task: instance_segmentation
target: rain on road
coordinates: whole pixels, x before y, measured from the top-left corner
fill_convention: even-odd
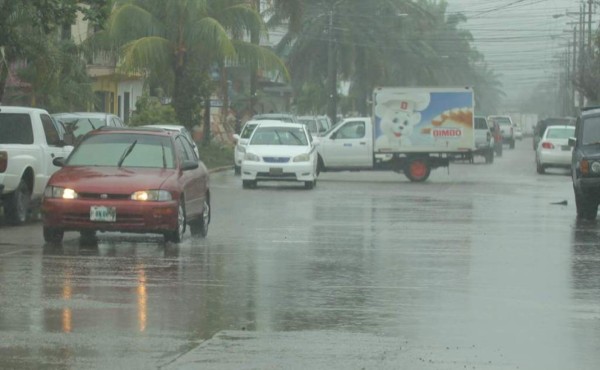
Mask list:
[[[207,239],[186,238],[180,245],[164,244],[161,237],[117,234],[101,235],[97,245],[79,245],[78,234],[67,232],[63,246],[44,246],[40,222],[17,227],[0,224],[0,369],[134,368],[291,369],[382,369],[600,369],[600,223],[576,221],[570,178],[562,169],[537,176],[529,138],[490,165],[459,163],[434,171],[427,184],[412,184],[403,176],[391,173],[323,173],[315,190],[307,191],[300,186],[266,185],[254,190],[241,190],[241,180],[230,171],[212,174],[213,218]]]

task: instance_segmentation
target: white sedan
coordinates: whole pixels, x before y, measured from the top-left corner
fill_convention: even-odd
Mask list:
[[[571,164],[572,149],[568,144],[568,139],[575,136],[575,126],[548,126],[537,146],[536,151],[536,158],[537,172],[541,174],[545,173],[545,169],[549,167],[569,168]]]
[[[317,152],[311,136],[304,124],[288,123],[277,121],[263,121],[257,126],[245,148],[245,155],[241,165],[241,175],[244,188],[254,188],[258,181],[280,181],[303,182],[306,189],[311,189],[316,185],[317,173]]]

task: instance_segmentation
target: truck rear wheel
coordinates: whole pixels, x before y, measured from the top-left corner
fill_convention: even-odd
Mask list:
[[[13,225],[19,225],[23,223],[27,220],[31,199],[31,192],[25,180],[22,179],[14,192],[7,197],[4,205],[7,221]]]
[[[404,169],[404,173],[409,180],[413,182],[423,182],[427,180],[430,175],[431,169],[426,159],[421,158],[417,158],[409,161],[408,165]]]

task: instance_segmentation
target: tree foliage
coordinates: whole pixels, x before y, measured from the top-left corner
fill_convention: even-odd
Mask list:
[[[296,94],[301,96],[306,89],[313,90],[318,87],[323,90],[322,96],[328,96],[326,82],[329,78],[328,59],[330,45],[334,46],[335,64],[339,78],[349,84],[349,97],[355,101],[347,105],[361,114],[368,114],[368,102],[375,86],[474,86],[480,109],[492,112],[496,110],[503,95],[498,77],[487,65],[483,56],[474,48],[472,34],[461,26],[468,20],[462,13],[448,14],[446,1],[426,0],[373,0],[369,1],[353,0],[303,0],[302,5],[302,21],[299,31],[290,30],[278,46],[278,52],[285,56],[292,75],[292,83]],[[324,112],[323,101],[319,101],[307,110]],[[291,17],[285,12],[281,18]]]
[[[285,67],[279,58],[269,50],[241,41],[238,37],[251,32],[266,33],[266,28],[259,14],[244,0],[120,0],[111,15],[105,31],[100,33],[93,41],[97,48],[117,52],[122,61],[121,68],[126,71],[141,71],[150,75],[150,79],[159,85],[165,92],[173,97],[173,103],[179,121],[190,128],[197,123],[202,108],[214,89],[212,81],[214,69],[221,65],[242,63],[255,65],[265,69],[277,68],[287,73]]]
[[[21,71],[22,77],[29,78],[29,82],[41,82],[45,70],[51,71],[50,75],[46,77],[45,86],[42,90],[49,89],[51,85],[50,80],[62,80],[64,84],[55,88],[65,87],[71,83],[77,84],[86,82],[81,77],[81,69],[76,60],[78,54],[72,50],[70,46],[57,42],[58,35],[56,31],[64,25],[71,25],[74,21],[76,16],[79,11],[93,24],[101,25],[106,18],[111,4],[111,0],[47,0],[43,1],[35,0],[0,0],[0,103],[3,98],[9,70],[12,63],[19,60],[31,61],[26,71]],[[48,101],[55,100],[59,95],[48,96]],[[47,57],[47,66],[42,62]],[[75,76],[74,82],[68,79]],[[61,61],[66,63],[63,69]],[[81,91],[76,88],[73,92]],[[71,57],[64,54],[71,53]]]

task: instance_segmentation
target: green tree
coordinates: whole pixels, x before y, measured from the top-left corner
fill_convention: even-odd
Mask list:
[[[0,103],[3,99],[10,65],[19,60],[30,60],[40,56],[38,46],[47,42],[54,42],[51,37],[58,37],[57,30],[64,25],[72,25],[78,12],[83,13],[85,18],[90,20],[94,24],[101,24],[106,17],[110,4],[110,0],[49,0],[45,1],[33,0],[0,0]]]
[[[95,39],[96,47],[102,47],[106,50],[116,50],[122,61],[121,69],[132,71],[141,71],[149,73],[154,81],[160,81],[162,89],[173,97],[173,104],[179,121],[190,128],[196,121],[203,106],[206,118],[210,101],[210,96],[215,88],[212,75],[219,65],[253,63],[265,69],[278,68],[286,72],[285,66],[273,52],[242,40],[238,36],[251,32],[264,33],[266,29],[259,14],[243,0],[124,0],[117,2],[117,6],[111,15],[105,31],[99,34]],[[210,128],[209,124],[205,120],[205,127]]]
[[[292,75],[292,83],[297,96],[309,87],[313,90],[318,87],[329,97],[328,88],[325,83],[331,76],[328,67],[330,45],[334,46],[334,60],[337,71],[332,75],[350,84],[348,108],[362,115],[369,114],[368,102],[375,86],[446,86],[450,85],[477,86],[478,94],[492,94],[488,97],[481,97],[482,101],[490,102],[500,98],[498,80],[494,79],[488,68],[484,69],[476,67],[485,63],[484,58],[473,46],[473,38],[469,31],[461,28],[467,18],[461,14],[447,14],[447,2],[432,0],[373,0],[368,2],[357,0],[304,0],[300,30],[296,32],[290,30],[278,46],[278,52],[285,57]],[[313,109],[322,112],[324,108],[321,100]],[[485,88],[487,83],[493,84],[490,88]]]

